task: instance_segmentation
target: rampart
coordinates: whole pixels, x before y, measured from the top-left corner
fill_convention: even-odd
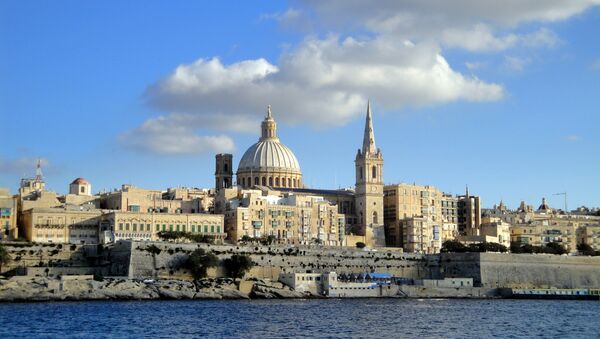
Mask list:
[[[440,268],[445,277],[473,277],[475,285],[490,288],[502,287],[511,288],[600,288],[600,257],[574,256],[564,256],[544,254],[513,254],[491,253],[445,253],[440,255]]]
[[[409,277],[419,279],[432,278],[432,271],[437,274],[438,270],[429,268],[430,263],[425,256],[417,254],[408,254],[393,250],[377,251],[369,251],[353,248],[340,248],[316,246],[303,246],[299,247],[251,245],[243,246],[225,246],[202,244],[173,244],[161,242],[132,242],[129,269],[129,278],[144,278],[155,277],[177,279],[192,279],[184,267],[184,263],[190,253],[197,248],[202,248],[213,251],[221,260],[227,258],[234,254],[245,254],[250,256],[257,265],[248,273],[248,277],[278,279],[280,272],[320,272],[331,271],[353,273],[369,272],[374,271],[391,273],[396,276]],[[147,247],[152,245],[156,246],[162,251],[158,254],[152,254]],[[209,270],[208,275],[213,276],[223,276],[224,272],[217,270]],[[437,266],[437,260],[433,264]]]

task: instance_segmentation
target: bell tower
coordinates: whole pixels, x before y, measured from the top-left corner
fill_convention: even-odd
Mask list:
[[[385,246],[385,238],[383,218],[383,157],[380,149],[376,148],[372,120],[371,106],[369,101],[367,109],[362,149],[358,150],[355,161],[356,180],[355,195],[355,203],[358,221],[357,226],[357,233],[365,237],[367,245],[376,247]]]
[[[216,157],[215,182],[215,188],[217,191],[224,188],[228,188],[232,187],[233,170],[232,169],[232,154],[217,154]]]

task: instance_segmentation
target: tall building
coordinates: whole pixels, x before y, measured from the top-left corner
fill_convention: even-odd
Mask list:
[[[303,187],[302,178],[302,174],[299,163],[295,155],[288,147],[281,143],[277,135],[277,124],[272,115],[270,104],[267,109],[267,114],[261,125],[261,136],[258,142],[248,148],[242,157],[239,163],[236,175],[238,185],[244,188],[249,188],[259,185],[272,187],[297,188]]]
[[[383,157],[381,151],[376,146],[372,122],[371,106],[369,101],[367,108],[367,112],[364,132],[362,149],[358,150],[355,161],[356,182],[355,191],[355,201],[358,219],[357,227],[359,234],[364,236],[368,239],[372,239],[372,246],[385,246],[385,234],[383,216]]]
[[[441,205],[442,193],[436,188],[432,186],[424,186],[412,184],[397,184],[384,186],[384,204],[386,239],[387,246],[402,247],[406,252],[433,253],[439,252],[444,235],[442,231],[443,217]]]
[[[481,224],[481,206],[480,197],[470,195],[467,186],[465,194],[458,197],[458,206],[457,210],[458,216],[458,231],[460,235],[471,236],[479,236],[479,228]]]

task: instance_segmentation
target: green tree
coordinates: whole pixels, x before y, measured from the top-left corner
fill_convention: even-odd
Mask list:
[[[590,245],[585,243],[582,243],[577,245],[577,249],[580,254],[584,255],[593,256],[597,255],[597,251],[594,250]]]
[[[12,259],[8,251],[4,245],[0,244],[0,274],[2,271],[2,266],[8,264]]]
[[[555,242],[550,242],[552,243],[548,243],[544,248],[544,252],[547,253],[553,254],[560,255],[567,253],[567,252],[563,246],[559,243]]]
[[[356,245],[357,248],[361,249],[366,247],[366,244],[363,242],[357,242]]]
[[[517,242],[511,242],[510,245],[510,252],[513,253],[523,253],[523,251],[521,245]]]
[[[241,255],[235,254],[228,258],[223,261],[223,265],[227,272],[229,277],[236,278],[243,278],[246,272],[250,270],[254,265],[254,263],[250,257],[246,255]]]
[[[198,248],[191,253],[188,258],[186,262],[185,266],[190,269],[194,278],[198,279],[206,277],[208,268],[214,267],[218,266],[219,262],[218,257],[211,252],[206,252],[203,248]]]
[[[463,253],[468,251],[468,247],[461,243],[460,241],[456,240],[448,240],[443,242],[441,250],[442,253]]]
[[[507,247],[503,245],[497,243],[491,242],[487,242],[484,244],[485,252],[497,252],[504,253],[508,251]]]

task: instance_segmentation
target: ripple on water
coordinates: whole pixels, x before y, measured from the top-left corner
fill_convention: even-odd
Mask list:
[[[78,302],[0,304],[0,338],[27,337],[52,337],[75,338],[100,337],[176,337],[180,338],[203,337],[233,337],[258,338],[296,337],[300,336],[342,338],[351,337],[369,337],[376,338],[389,337],[470,338],[497,337],[520,338],[524,335],[528,337],[598,337],[596,325],[600,311],[600,303],[592,301],[496,300],[465,300],[345,299],[328,300],[186,301]]]

